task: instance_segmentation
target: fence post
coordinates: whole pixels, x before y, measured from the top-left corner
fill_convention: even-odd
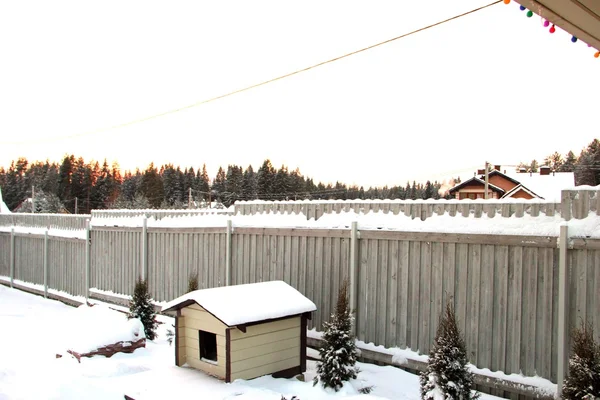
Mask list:
[[[148,265],[147,258],[147,216],[144,215],[143,219],[142,234],[142,264],[141,279],[146,281],[147,277],[147,263]]]
[[[86,304],[89,296],[90,284],[90,272],[91,266],[90,253],[91,253],[90,249],[91,245],[90,236],[90,219],[86,219],[85,224],[85,292]]]
[[[48,229],[46,229],[44,233],[44,245],[43,264],[44,272],[43,270],[44,276],[43,274],[44,286],[44,298],[48,298]]]
[[[358,224],[356,220],[351,223],[350,259],[349,277],[350,295],[350,310],[357,316],[358,304],[357,300],[358,292],[358,238],[359,240]],[[355,317],[353,329],[356,337],[357,331],[357,321]]]
[[[15,265],[15,236],[14,227],[15,226],[11,227],[10,248],[10,287],[13,288],[14,273]]]
[[[228,218],[227,222],[226,235],[226,253],[225,258],[226,256],[225,265],[226,270],[225,273],[225,285],[227,286],[231,285],[231,270],[232,266],[231,259],[231,255],[232,233],[232,220]]]
[[[567,221],[571,220],[572,216],[572,205],[571,192],[567,190],[562,190],[561,193],[561,217],[566,221]]]
[[[559,247],[558,295],[558,327],[557,376],[558,393],[560,397],[562,393],[562,389],[568,366],[569,342],[569,327],[568,304],[569,297],[568,266],[568,226],[564,224],[560,226]]]

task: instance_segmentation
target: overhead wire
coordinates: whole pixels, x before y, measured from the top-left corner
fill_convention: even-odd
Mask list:
[[[35,142],[49,142],[91,135],[129,126],[165,116],[193,108],[240,93],[247,91],[278,81],[309,71],[314,69],[352,56],[404,38],[477,12],[502,2],[502,0],[496,0],[487,4],[423,27],[377,43],[309,66],[254,84],[185,106],[173,109],[167,111],[108,127],[81,133],[45,139],[36,139]],[[24,144],[32,141],[2,141],[0,144]]]

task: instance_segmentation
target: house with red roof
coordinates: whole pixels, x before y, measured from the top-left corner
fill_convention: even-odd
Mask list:
[[[540,167],[539,172],[534,173],[522,170],[512,173],[502,172],[500,166],[496,165],[493,170],[488,173],[488,199],[539,199],[553,201],[560,201],[562,190],[575,186],[574,172],[554,172],[547,166]],[[449,190],[450,196],[456,199],[485,199],[485,170],[479,170],[477,174],[472,178],[456,185]]]

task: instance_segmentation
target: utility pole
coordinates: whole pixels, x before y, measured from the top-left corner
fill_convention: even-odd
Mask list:
[[[489,197],[488,193],[489,183],[489,172],[488,163],[486,160],[485,165],[485,191],[484,198],[486,201]]]
[[[75,204],[74,213],[77,214],[78,214],[78,199],[79,198],[75,197]]]
[[[32,185],[32,213],[35,213],[35,187],[36,186]]]
[[[188,209],[191,209],[192,199],[192,188],[190,187],[188,191],[189,192],[188,195]]]

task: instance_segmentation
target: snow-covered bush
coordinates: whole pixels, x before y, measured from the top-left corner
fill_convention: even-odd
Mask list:
[[[355,339],[351,331],[353,321],[353,317],[349,308],[348,289],[348,282],[344,281],[340,288],[335,312],[332,316],[331,322],[324,322],[325,331],[323,337],[325,344],[319,351],[321,360],[318,364],[317,369],[317,374],[314,379],[314,386],[320,381],[324,388],[330,387],[337,391],[342,387],[344,382],[357,377],[357,369],[355,365],[357,357]]]
[[[444,313],[441,317],[432,350],[430,352],[427,368],[420,376],[421,398],[437,400],[452,399],[476,399],[480,394],[472,390],[473,384],[473,375],[469,370],[465,343],[457,326],[455,314],[452,304],[448,302]]]
[[[137,279],[133,295],[130,306],[129,318],[139,318],[143,324],[145,333],[147,339],[152,340],[156,339],[156,332],[157,324],[155,311],[149,294],[147,281],[140,278]]]
[[[569,360],[569,369],[568,376],[564,382],[562,393],[563,399],[595,399],[600,398],[600,344],[595,343],[591,324],[582,324],[580,328],[576,328],[573,332],[573,344],[572,355]]]

